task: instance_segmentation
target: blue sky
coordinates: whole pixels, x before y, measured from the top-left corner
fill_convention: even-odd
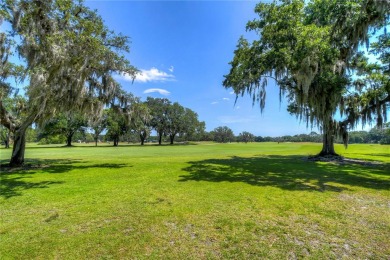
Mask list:
[[[142,71],[133,84],[130,78],[122,77],[116,77],[124,89],[145,100],[147,96],[167,98],[193,110],[198,113],[199,119],[206,122],[207,132],[219,126],[229,126],[237,135],[243,131],[248,131],[256,135],[267,136],[291,135],[310,132],[305,123],[301,122],[286,112],[286,102],[279,104],[278,87],[274,85],[268,85],[266,108],[262,115],[258,105],[252,106],[252,100],[248,97],[239,98],[235,104],[235,97],[230,89],[226,89],[222,86],[223,76],[229,72],[229,63],[232,59],[234,50],[240,35],[254,36],[246,34],[245,27],[247,21],[255,18],[254,9],[256,2],[252,1],[116,1],[88,0],[85,5],[97,10],[104,20],[107,26],[116,32],[131,37],[131,52],[127,56],[131,63]]]

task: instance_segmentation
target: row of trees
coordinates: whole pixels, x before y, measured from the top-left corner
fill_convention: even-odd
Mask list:
[[[95,125],[95,130],[93,130],[87,119],[77,116],[72,120],[68,120],[63,116],[59,116],[50,120],[44,128],[29,128],[26,133],[26,142],[38,142],[41,144],[56,144],[65,143],[69,147],[72,141],[85,142],[95,142],[95,146],[100,142],[109,142],[118,145],[118,142],[113,142],[113,135],[109,132],[115,132],[115,129],[118,125],[113,121],[120,121],[104,116],[100,125]],[[213,141],[222,143],[239,142],[313,142],[322,143],[323,135],[313,131],[308,134],[287,135],[274,137],[268,136],[255,136],[254,134],[244,131],[235,136],[233,132],[229,127],[225,126],[218,127],[209,132],[205,131],[203,126],[204,122],[197,122],[194,126],[195,132],[181,134],[176,137],[177,141]],[[373,128],[369,131],[353,131],[349,133],[349,143],[361,143],[390,144],[390,125],[388,122],[384,128]],[[134,129],[131,129],[132,125],[128,125],[124,124],[122,129],[127,129],[120,134],[118,139],[122,142],[134,143],[141,142],[141,146],[146,141],[155,143],[158,142],[170,142],[170,137],[163,133],[164,138],[154,135],[150,135],[151,126],[146,135],[141,131],[137,131],[136,125],[133,125]],[[0,126],[0,140],[4,145],[9,147],[9,132],[5,128]],[[335,143],[342,143],[342,139],[336,139]],[[107,109],[105,115],[110,114]],[[110,120],[111,124],[107,124]]]
[[[146,101],[142,102],[128,94],[127,96],[127,106],[123,107],[114,107],[105,109],[100,116],[89,116],[76,111],[63,112],[52,118],[30,131],[35,131],[37,140],[43,143],[60,142],[65,141],[67,146],[71,146],[74,140],[90,141],[85,138],[89,135],[97,145],[103,132],[106,141],[112,141],[114,146],[118,146],[119,140],[128,139],[133,141],[136,136],[143,146],[145,141],[150,135],[153,129],[157,132],[159,144],[161,144],[163,136],[168,136],[172,145],[177,135],[183,140],[195,139],[205,131],[205,122],[199,122],[197,113],[188,108],[183,107],[178,102],[172,103],[168,99],[154,98],[148,97]],[[8,146],[11,133],[8,129],[3,129],[1,139]]]
[[[386,144],[390,144],[390,126],[388,123],[386,128],[374,128],[367,132],[368,131],[354,131],[349,134],[349,143],[375,143]]]
[[[256,136],[250,133],[245,131],[241,133],[237,136],[234,135],[232,130],[225,126],[223,127],[219,127],[208,133],[205,133],[206,140],[224,143],[225,142],[294,142],[314,142],[321,143],[323,140],[323,135],[316,132],[312,132],[308,134],[289,135],[273,137],[269,136]],[[353,131],[349,133],[349,143],[363,143],[390,144],[390,125],[388,122],[385,127],[381,128],[373,128],[369,131]],[[343,143],[343,139],[339,138],[334,141],[337,143]]]
[[[158,143],[161,144],[162,142],[162,138],[164,135],[169,136],[170,143],[173,144],[175,137],[179,135],[188,139],[196,135],[200,135],[204,132],[206,127],[205,122],[198,121],[198,116],[195,112],[190,109],[183,107],[176,102],[172,104],[168,99],[152,98],[147,98],[145,105],[150,109],[151,113],[151,120],[147,125],[152,128],[157,132],[158,136]],[[144,133],[142,126],[140,133]]]
[[[349,143],[352,144],[361,143],[390,144],[390,128],[384,128],[380,129],[374,128],[369,131],[353,131],[349,133]],[[315,132],[309,133],[311,134],[288,135],[276,137],[264,136],[266,137],[258,136],[255,137],[255,142],[314,142],[321,143],[323,140],[323,136]],[[343,140],[340,138],[335,140],[336,143],[343,143]]]
[[[311,125],[321,127],[323,134],[323,148],[319,155],[336,155],[333,144],[338,136],[347,144],[349,130],[355,127],[357,123],[376,121],[378,127],[382,127],[386,120],[390,98],[390,35],[386,33],[390,18],[390,2],[374,0],[347,0],[343,1],[329,0],[282,0],[258,4],[255,9],[258,19],[248,22],[247,29],[259,33],[259,39],[251,42],[241,37],[234,53],[230,71],[222,84],[227,88],[232,88],[237,96],[248,94],[264,108],[268,82],[274,80],[280,88],[280,96],[286,95],[289,102],[288,111]],[[129,110],[128,95],[114,79],[115,74],[126,74],[135,78],[138,72],[123,55],[130,50],[127,37],[109,30],[99,15],[84,5],[82,1],[62,0],[2,0],[0,4],[0,24],[7,23],[12,29],[0,32],[0,123],[15,135],[10,167],[23,165],[27,129],[33,124],[41,125],[55,114],[78,112],[99,122],[103,109],[108,106],[127,115],[128,122],[137,117],[136,110],[142,115],[142,108]],[[165,132],[172,139],[182,131],[174,124],[155,119],[155,128],[160,138]],[[9,82],[23,82],[27,84],[22,102],[9,106],[5,100],[18,92]],[[365,45],[369,53],[376,56],[379,62],[371,64],[361,48]],[[377,33],[376,42],[370,43],[370,33]],[[335,115],[339,110],[343,120],[336,120]]]

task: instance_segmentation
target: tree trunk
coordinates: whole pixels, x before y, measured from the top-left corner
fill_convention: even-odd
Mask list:
[[[144,145],[145,137],[143,134],[140,134],[141,145]]]
[[[7,149],[10,148],[10,144],[9,146],[10,142],[10,130],[6,130],[7,132],[5,138],[5,142],[4,140],[5,144],[5,148]]]
[[[67,147],[71,147],[72,146],[71,142],[72,144],[72,140],[73,134],[69,134],[68,136],[67,134],[67,138],[66,145]]]
[[[321,157],[328,156],[340,156],[335,152],[334,145],[334,139],[335,137],[333,132],[335,132],[329,127],[324,129],[323,138],[323,146],[321,151],[317,156]]]
[[[12,154],[10,162],[10,166],[12,167],[16,167],[21,166],[24,164],[24,157],[26,141],[26,133],[27,127],[25,128],[20,128],[15,131],[14,136],[14,142]]]
[[[15,167],[22,166],[24,163],[24,158],[26,143],[26,132],[28,128],[32,123],[35,119],[36,116],[35,116],[33,112],[29,117],[28,116],[22,125],[18,127],[13,128],[15,129],[14,134],[14,140],[13,149],[11,157],[10,164],[11,167]]]
[[[173,145],[174,141],[175,135],[171,135],[173,134],[169,135],[170,139],[170,144]]]
[[[116,146],[114,147],[118,146],[119,141],[119,137],[114,137],[113,142],[113,146]]]
[[[160,132],[159,135],[159,145],[163,144],[162,143],[162,132]]]
[[[98,137],[93,138],[95,139],[95,147],[97,147],[98,141]]]

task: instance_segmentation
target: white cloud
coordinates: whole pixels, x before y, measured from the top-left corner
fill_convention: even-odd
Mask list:
[[[162,95],[165,95],[166,96],[170,94],[170,92],[164,89],[152,88],[153,89],[148,89],[143,92],[144,94],[153,93],[157,92],[158,93]]]
[[[175,67],[171,66],[170,67],[168,70],[172,73],[174,72],[174,68]]]
[[[223,98],[224,101],[229,101],[231,99],[227,98]]]
[[[210,104],[214,105],[220,103],[216,101],[215,101]]]
[[[235,94],[234,91],[229,92],[230,95],[234,95]]]
[[[143,83],[150,82],[158,82],[175,81],[175,76],[171,74],[169,74],[163,71],[161,71],[156,68],[152,67],[150,70],[141,69],[139,73],[136,74],[135,82],[139,82]],[[128,81],[133,81],[133,79],[131,75],[127,74],[124,74],[119,76],[119,78]],[[172,73],[173,71],[173,67],[171,67],[172,71],[169,69]]]

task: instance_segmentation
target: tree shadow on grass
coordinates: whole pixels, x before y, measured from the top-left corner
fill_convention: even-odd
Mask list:
[[[368,154],[363,154],[369,156],[384,157],[386,158],[390,157],[390,153],[372,153]]]
[[[162,147],[183,146],[191,146],[198,145],[198,143],[194,142],[176,142],[173,144],[167,143],[169,142],[165,142],[160,145],[157,143],[147,143],[144,145],[139,144],[141,143],[122,143],[117,146],[103,144],[96,146],[92,143],[84,145],[79,145],[76,143],[70,146],[62,145],[47,145],[29,146],[25,149],[30,150],[51,149],[75,149],[73,148],[80,149],[97,149],[112,148],[119,149],[123,148],[142,147],[155,147]]]
[[[239,157],[235,156],[227,159],[211,159],[189,162],[190,166],[182,169],[190,174],[181,176],[180,182],[193,181],[224,182],[241,182],[256,186],[271,186],[288,190],[329,191],[340,192],[354,186],[382,190],[388,190],[390,187],[390,169],[389,164],[385,164],[374,166],[366,166],[352,163],[348,164],[326,163],[303,161],[303,156],[276,156]]]
[[[21,177],[5,178],[2,176],[0,180],[0,197],[7,199],[12,198],[10,197],[20,196],[22,195],[24,190],[49,188],[49,186],[54,185],[62,184],[65,182],[61,181],[51,181],[31,182],[25,181],[25,177]]]
[[[44,188],[49,188],[49,186],[63,184],[63,181],[48,181],[34,182],[32,175],[37,173],[38,171],[42,173],[57,174],[65,173],[74,170],[84,170],[93,168],[100,169],[104,168],[115,169],[127,167],[132,167],[131,165],[121,164],[101,163],[103,164],[91,164],[85,163],[81,160],[53,159],[44,160],[38,159],[27,159],[24,166],[20,167],[8,167],[7,164],[1,164],[0,173],[0,196],[7,199],[16,196],[21,196],[24,190]],[[2,159],[0,163],[4,162]]]

